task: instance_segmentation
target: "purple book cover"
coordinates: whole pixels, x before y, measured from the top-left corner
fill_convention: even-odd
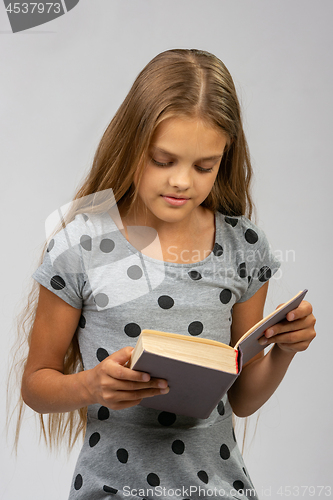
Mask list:
[[[149,398],[145,398],[141,401],[140,405],[177,414],[203,419],[207,418],[237,377],[237,375],[177,360],[144,351],[133,367],[136,370],[148,372],[153,377],[167,379],[170,389],[168,394],[155,396]]]

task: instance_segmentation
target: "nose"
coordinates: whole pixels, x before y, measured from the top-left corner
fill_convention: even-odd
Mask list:
[[[170,170],[169,182],[171,187],[177,188],[182,191],[189,189],[192,185],[191,167],[183,166],[178,165],[171,169]]]

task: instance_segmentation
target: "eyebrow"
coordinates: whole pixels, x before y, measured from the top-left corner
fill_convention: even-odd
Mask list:
[[[163,154],[166,154],[173,157],[177,157],[177,155],[173,153],[167,151],[163,149],[156,146],[152,146],[152,147],[154,150]],[[223,155],[223,153],[219,155],[215,155],[208,157],[204,158],[200,158],[197,160],[195,161],[207,161],[221,159]]]

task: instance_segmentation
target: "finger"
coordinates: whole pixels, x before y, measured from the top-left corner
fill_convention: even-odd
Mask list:
[[[168,383],[165,379],[155,378],[151,378],[149,374],[131,369],[119,364],[115,362],[112,355],[103,361],[104,365],[104,369],[107,375],[108,375],[113,379],[126,382],[131,381],[136,383],[141,382],[143,383],[143,387],[147,387],[146,383],[149,383],[148,387],[158,387],[163,389],[167,387]],[[118,352],[113,354],[119,353],[121,351],[116,351]],[[113,383],[110,381],[111,385]]]
[[[150,376],[148,373],[135,371],[128,368],[124,366],[129,360],[134,349],[130,345],[117,351],[111,355],[105,360],[109,369],[109,375],[115,378],[120,379],[142,381],[146,382],[150,380]]]
[[[117,393],[113,395],[112,401],[114,405],[116,402],[132,401],[141,400],[144,398],[167,394],[169,392],[169,388],[159,389],[155,389],[149,388],[151,389],[145,389],[129,391],[117,391]],[[107,398],[104,399],[107,401]]]
[[[312,306],[309,302],[305,301],[302,301],[298,307],[287,314],[286,319],[289,321],[293,321],[298,319],[303,318],[312,314]]]
[[[312,314],[300,318],[293,321],[284,320],[271,327],[264,332],[265,338],[270,338],[276,335],[281,333],[294,331],[301,330],[309,328],[309,329],[313,329],[316,322],[315,318]]]
[[[134,349],[133,347],[127,346],[115,352],[108,357],[108,359],[110,359],[116,363],[120,364],[121,365],[125,365],[129,360]]]
[[[141,399],[137,399],[139,400],[128,401],[124,401],[116,403],[113,404],[111,409],[115,410],[119,410],[129,408],[137,405],[143,400]]]
[[[122,401],[116,402],[112,404],[112,409],[117,410],[124,409],[138,405],[142,400],[143,399],[135,399],[137,400],[127,401]]]
[[[291,323],[290,321],[284,320],[271,327],[266,330],[265,329],[264,335],[266,338],[270,338],[277,335],[287,332],[298,330],[304,327],[304,320],[296,320]]]
[[[134,381],[126,380],[121,380],[111,377],[107,387],[112,391],[138,391],[144,389],[164,389],[168,387],[168,382],[163,379],[157,379],[153,378],[147,382]]]
[[[280,344],[281,343],[293,344],[301,342],[306,342],[309,344],[315,337],[315,330],[306,328],[285,333],[277,334],[270,338],[266,340],[263,336],[259,341],[260,345],[268,345],[274,343]]]

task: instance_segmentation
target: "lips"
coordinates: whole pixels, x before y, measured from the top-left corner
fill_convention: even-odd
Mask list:
[[[186,202],[190,199],[186,197],[181,197],[174,195],[162,195],[163,199],[169,204],[175,206],[180,206],[186,204]]]
[[[168,194],[164,195],[161,195],[169,198],[182,199],[187,199],[185,200],[189,199],[189,198],[185,196],[181,196],[174,194]]]

